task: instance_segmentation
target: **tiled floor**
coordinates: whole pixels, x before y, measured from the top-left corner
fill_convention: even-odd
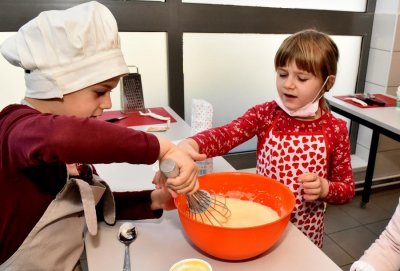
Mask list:
[[[325,219],[325,238],[323,250],[332,260],[344,270],[348,271],[352,263],[360,257],[363,253],[385,228],[395,209],[399,201],[400,189],[390,189],[390,190],[379,192],[374,192],[371,196],[370,201],[364,209],[360,207],[361,196],[356,196],[352,202],[345,205],[328,205]]]
[[[369,202],[364,209],[360,207],[361,195],[356,195],[352,202],[344,205],[328,205],[325,218],[325,238],[322,250],[343,270],[348,271],[352,263],[360,257],[363,253],[373,242],[380,234],[384,229],[395,210],[399,201],[400,193],[400,188],[372,193]],[[241,169],[238,171],[246,171],[255,172],[254,168],[248,169]]]

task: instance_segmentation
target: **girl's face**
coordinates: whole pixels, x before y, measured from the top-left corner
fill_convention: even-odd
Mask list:
[[[66,95],[63,97],[63,101],[56,107],[58,112],[52,112],[57,114],[81,117],[94,117],[102,115],[104,109],[110,109],[112,105],[110,94],[111,90],[117,86],[120,77],[118,76],[94,85],[85,88]]]
[[[289,65],[284,67],[280,67],[277,69],[276,82],[278,93],[284,105],[290,110],[296,110],[304,106],[308,103],[313,101],[320,93],[318,93],[321,89],[323,83],[322,79],[317,77],[311,73],[299,69],[294,61],[287,64]]]

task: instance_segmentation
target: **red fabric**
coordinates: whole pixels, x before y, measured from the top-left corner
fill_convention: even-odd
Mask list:
[[[346,100],[346,98],[353,97],[353,95],[334,96],[336,98],[344,101],[358,107],[363,108],[368,108],[387,107],[392,107],[396,106],[396,99],[389,97],[385,95],[379,94],[374,94],[375,97],[380,100],[386,103],[384,106],[374,105],[363,106],[357,103],[350,100]]]
[[[90,119],[43,114],[31,108],[21,105],[12,105],[7,107],[0,112],[0,246],[0,264],[10,257],[17,249],[40,218],[50,203],[65,184],[67,176],[66,163],[84,163],[88,164],[97,163],[126,162],[134,164],[152,164],[157,160],[159,153],[159,144],[157,138],[153,135],[115,125],[94,119]],[[116,193],[117,218],[132,219],[160,216],[150,211],[150,191],[145,192],[137,192]],[[127,196],[133,197],[138,193],[140,198],[125,206]],[[130,181],[134,181],[134,175]]]
[[[291,216],[291,222],[315,243],[318,247],[322,248],[324,231],[323,225],[324,219],[324,206],[322,198],[309,202],[303,201],[304,191],[301,185],[296,181],[296,177],[309,172],[312,172],[321,177],[327,178],[329,165],[328,153],[330,153],[328,137],[324,133],[325,129],[323,127],[321,132],[316,131],[288,132],[277,129],[276,123],[280,118],[281,113],[276,116],[269,133],[264,142],[261,142],[262,148],[259,148],[259,153],[257,163],[263,166],[257,167],[257,173],[265,176],[269,176],[273,179],[277,180],[289,188],[293,193],[296,199],[296,204]]]
[[[335,118],[330,112],[326,112],[321,118],[311,121],[302,121],[291,117],[282,111],[275,102],[268,102],[250,108],[245,114],[226,125],[208,130],[202,132],[192,137],[198,143],[200,148],[200,152],[207,154],[208,157],[212,157],[225,154],[235,147],[255,136],[257,137],[257,172],[262,172],[261,168],[265,166],[262,161],[264,161],[261,152],[263,147],[262,142],[265,142],[271,128],[272,123],[279,113],[275,128],[277,132],[302,134],[303,133],[322,133],[322,126],[325,130],[324,133],[328,138],[329,143],[327,156],[329,161],[328,168],[329,193],[324,201],[333,204],[343,204],[348,202],[355,196],[354,183],[351,164],[350,147],[350,143],[346,123],[342,120]],[[297,182],[297,176],[293,176],[293,181]],[[296,206],[302,203],[297,202]],[[288,161],[289,164],[294,161]],[[279,172],[279,168],[275,169]]]
[[[106,120],[110,118],[120,117],[127,116],[127,118],[118,121],[114,123],[120,126],[128,127],[131,126],[152,125],[153,124],[165,124],[166,122],[165,121],[156,119],[149,116],[141,116],[139,112],[135,112],[126,114],[118,110],[119,111],[108,111],[104,112],[102,116],[98,117],[98,119],[102,120]],[[176,121],[164,108],[160,107],[155,107],[157,108],[148,108],[154,113],[160,115],[164,117],[170,117],[171,119],[171,123],[176,122]]]

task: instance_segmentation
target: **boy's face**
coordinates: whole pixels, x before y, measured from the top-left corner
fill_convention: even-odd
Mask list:
[[[52,112],[57,114],[81,117],[94,117],[102,115],[104,109],[110,109],[112,105],[110,95],[111,90],[117,86],[120,77],[118,76],[94,85],[85,88],[66,95],[63,97],[63,101],[60,106],[57,107],[57,112]]]
[[[280,67],[277,69],[276,82],[278,93],[284,105],[290,110],[296,110],[304,106],[315,99],[323,84],[322,79],[308,72],[299,69],[294,61],[291,61],[288,65],[284,67]]]

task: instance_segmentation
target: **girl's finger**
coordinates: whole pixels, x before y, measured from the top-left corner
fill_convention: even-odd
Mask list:
[[[316,189],[304,189],[304,193],[307,195],[315,195],[319,196],[320,192],[320,189],[318,188]]]

